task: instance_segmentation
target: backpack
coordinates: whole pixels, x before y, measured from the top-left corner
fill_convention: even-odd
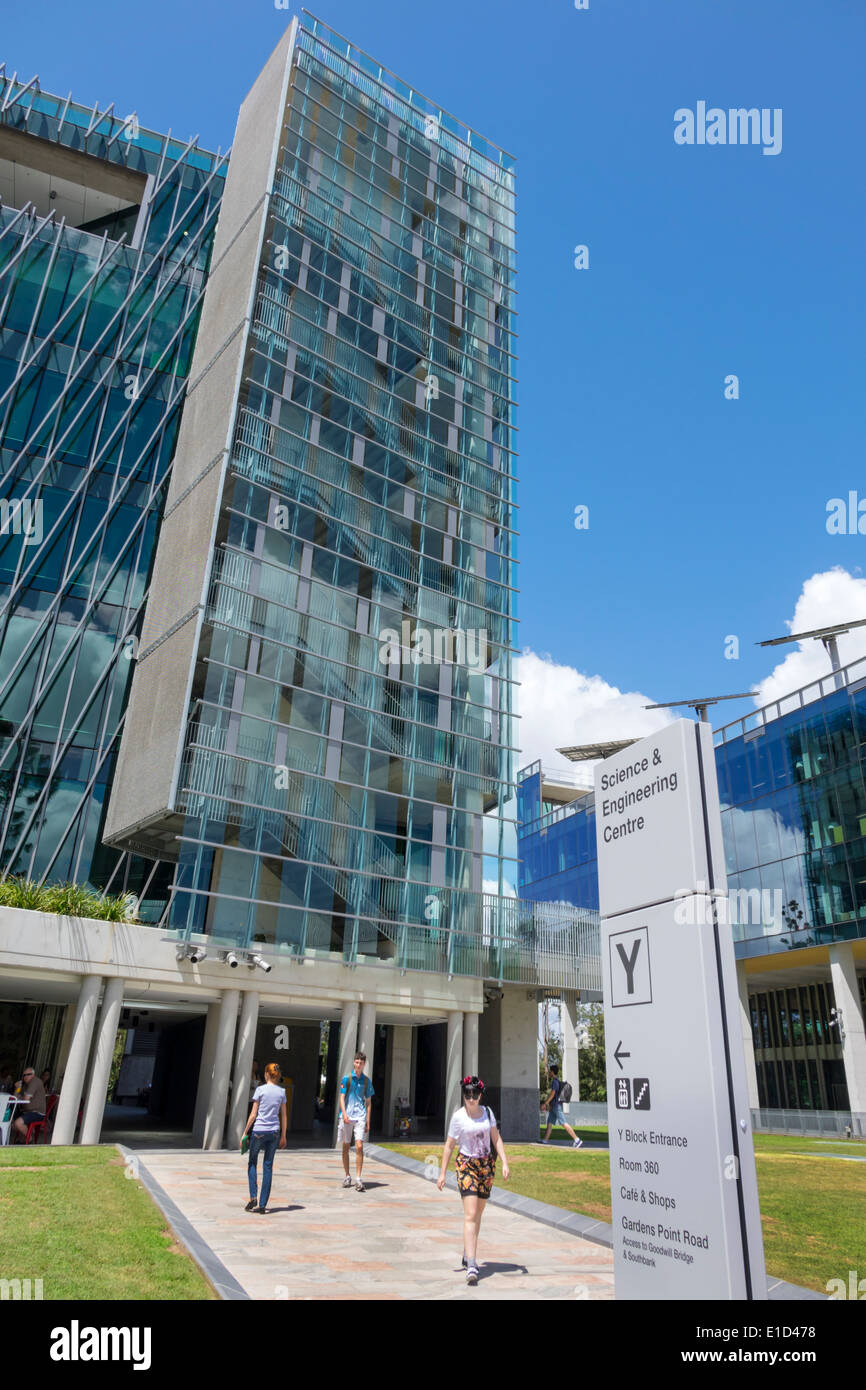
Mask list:
[[[348,1100],[350,1092],[350,1085],[352,1080],[356,1079],[352,1073],[351,1073],[341,1079],[341,1088],[345,1083],[346,1087],[345,1094]],[[364,1083],[363,1094],[363,1098],[365,1103],[369,1096],[370,1079],[366,1073],[362,1073]]]
[[[488,1131],[488,1142],[489,1146],[487,1155],[492,1157],[495,1163],[497,1155],[490,1131]],[[486,1117],[493,1128],[493,1120],[489,1109],[486,1105],[484,1108]]]
[[[566,1081],[561,1084],[557,1099],[560,1104],[570,1102],[573,1094],[573,1089],[570,1083]]]

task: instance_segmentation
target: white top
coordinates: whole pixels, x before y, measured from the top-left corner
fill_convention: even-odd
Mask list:
[[[257,1118],[253,1125],[252,1132],[258,1134],[275,1132],[281,1129],[280,1118],[281,1105],[286,1104],[286,1094],[284,1089],[271,1083],[266,1083],[257,1087],[253,1098],[259,1102]]]
[[[496,1126],[496,1120],[492,1110],[482,1104],[480,1116],[477,1120],[471,1119],[464,1106],[454,1112],[447,1134],[458,1142],[459,1153],[467,1157],[484,1157],[490,1155],[492,1147],[490,1132],[491,1128]]]

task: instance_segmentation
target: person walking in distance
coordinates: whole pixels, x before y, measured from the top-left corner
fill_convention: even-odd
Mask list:
[[[343,1188],[351,1188],[349,1151],[353,1134],[355,1142],[356,1170],[355,1188],[359,1192],[365,1192],[365,1187],[361,1177],[363,1165],[363,1146],[365,1135],[369,1132],[371,1104],[374,1091],[371,1079],[363,1073],[367,1055],[359,1051],[354,1057],[352,1074],[342,1077],[339,1096],[340,1114],[338,1140],[342,1145],[342,1160],[344,1172]]]
[[[273,1162],[276,1148],[285,1149],[286,1143],[287,1109],[285,1089],[280,1085],[281,1073],[278,1064],[272,1062],[265,1067],[265,1083],[256,1088],[250,1113],[242,1138],[252,1129],[248,1160],[249,1200],[244,1210],[253,1212],[257,1207],[260,1214],[265,1214],[271,1190]],[[263,1157],[261,1195],[257,1196],[258,1179],[257,1162],[260,1151]]]
[[[557,1124],[563,1126],[572,1140],[572,1148],[581,1148],[582,1141],[566,1121],[562,1107],[563,1100],[571,1100],[571,1088],[569,1084],[567,1094],[564,1094],[565,1084],[559,1079],[559,1068],[557,1064],[552,1064],[549,1069],[551,1077],[551,1088],[542,1105],[542,1109],[548,1109],[548,1122],[545,1137],[541,1142],[545,1144],[549,1142],[553,1126]]]
[[[463,1105],[452,1116],[444,1149],[440,1174],[437,1184],[440,1191],[444,1189],[447,1170],[454,1147],[458,1146],[457,1179],[463,1206],[464,1248],[462,1263],[466,1273],[466,1283],[472,1286],[478,1283],[477,1245],[480,1226],[485,1204],[490,1195],[495,1175],[496,1153],[502,1159],[502,1176],[507,1182],[510,1174],[505,1148],[492,1111],[482,1103],[484,1085],[478,1076],[466,1076],[461,1083]]]

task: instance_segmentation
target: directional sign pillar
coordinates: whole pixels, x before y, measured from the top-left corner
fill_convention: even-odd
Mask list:
[[[766,1282],[732,936],[725,913],[719,923],[716,900],[726,892],[720,814],[711,731],[707,724],[681,720],[597,765],[595,779],[616,1293],[619,1299],[767,1299]]]

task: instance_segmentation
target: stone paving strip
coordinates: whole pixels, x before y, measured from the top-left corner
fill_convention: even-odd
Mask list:
[[[173,1208],[183,1220],[186,1244],[194,1240],[196,1260],[207,1273],[207,1250],[215,1257],[210,1278],[224,1297],[260,1300],[542,1300],[613,1299],[613,1257],[610,1248],[544,1222],[530,1219],[511,1206],[491,1203],[484,1215],[479,1251],[480,1277],[477,1287],[467,1287],[461,1266],[462,1218],[452,1172],[444,1193],[415,1173],[367,1154],[364,1166],[365,1193],[343,1188],[339,1154],[333,1150],[286,1149],[275,1154],[273,1191],[266,1216],[243,1211],[247,1198],[246,1159],[238,1153],[171,1150],[136,1152],[141,1178],[168,1215]]]

